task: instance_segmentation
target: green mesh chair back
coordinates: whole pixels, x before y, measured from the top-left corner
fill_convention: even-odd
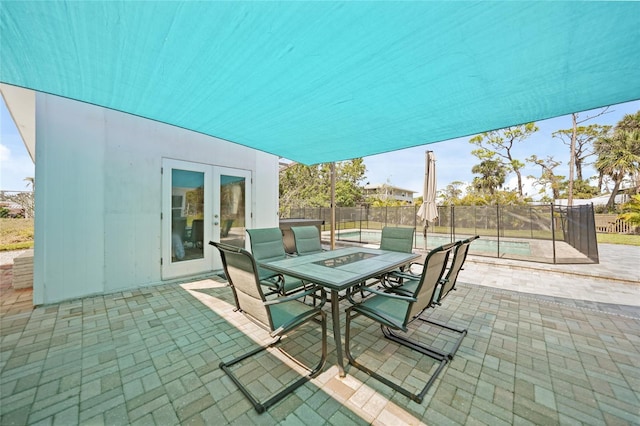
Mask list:
[[[414,228],[388,227],[384,227],[382,231],[380,249],[408,253],[412,252],[415,230]]]
[[[259,266],[259,263],[280,260],[287,257],[284,246],[281,228],[273,227],[275,228],[255,228],[246,230],[249,236],[251,251],[253,257],[258,265],[258,275],[263,284],[269,286],[279,292],[285,294],[298,289],[306,285],[302,281],[296,278],[275,273],[275,272]]]
[[[251,253],[257,262],[262,262],[273,261],[286,258],[286,253],[284,247],[282,236],[282,232],[279,228],[275,227],[273,228],[264,228],[248,229],[246,230],[250,237]]]
[[[282,231],[278,228],[258,228],[246,230],[249,236],[251,252],[256,262],[266,262],[284,259],[286,256],[282,236]],[[275,272],[259,267],[258,266],[259,278],[264,279],[274,276]]]
[[[455,242],[437,248],[431,251],[427,256],[419,282],[412,296],[417,300],[410,307],[407,311],[407,315],[405,319],[405,325],[433,304],[437,287],[445,272],[449,257],[455,246]]]
[[[465,261],[471,244],[474,240],[479,238],[479,236],[474,236],[459,242],[455,249],[451,266],[448,271],[442,282],[442,284],[437,291],[434,302],[438,303],[448,295],[455,287],[459,273],[462,269],[463,265]]]
[[[246,250],[233,246],[228,246],[223,244],[215,243],[215,247],[220,251],[225,274],[234,294],[237,309],[242,311],[259,322],[265,325],[271,330],[273,330],[273,325],[271,318],[267,309],[263,302],[266,300],[260,284],[258,273],[258,268],[253,257]]]
[[[301,226],[297,227],[292,227],[291,230],[294,236],[297,255],[305,255],[322,252],[323,250],[321,244],[319,229],[315,226]]]

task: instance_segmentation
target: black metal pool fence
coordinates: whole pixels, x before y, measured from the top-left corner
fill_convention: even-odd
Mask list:
[[[443,244],[473,235],[481,235],[480,239],[472,243],[470,253],[475,255],[558,264],[581,263],[599,263],[593,205],[586,205],[569,207],[548,204],[524,206],[438,206],[438,218],[426,228],[416,214],[420,206],[382,207],[336,207],[336,241],[378,245],[380,240],[380,230],[385,226],[414,227],[416,232],[413,246],[417,249],[428,250]],[[322,220],[323,239],[329,240],[331,216],[330,208],[294,208],[283,217]]]

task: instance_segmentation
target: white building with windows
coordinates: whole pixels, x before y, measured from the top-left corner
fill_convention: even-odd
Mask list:
[[[388,184],[369,184],[364,186],[364,194],[365,198],[377,198],[383,200],[397,200],[405,203],[409,205],[413,205],[413,194],[416,192],[411,190],[393,186]]]
[[[190,277],[209,274],[222,269],[219,255],[209,241],[221,241],[240,246],[247,246],[245,228],[278,226],[278,157],[273,155],[191,131],[117,111],[48,94],[2,85],[2,94],[30,153],[35,159],[36,168],[33,305],[46,304],[90,295],[137,289],[146,286],[174,282]]]

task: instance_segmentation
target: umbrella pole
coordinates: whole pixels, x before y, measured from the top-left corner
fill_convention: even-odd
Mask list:
[[[423,234],[425,242],[424,244],[425,250],[428,250],[427,233],[428,223],[426,220],[423,227]]]
[[[330,240],[330,247],[333,251],[335,248],[336,213],[335,198],[335,188],[336,184],[335,171],[335,161],[330,164],[330,172],[331,176],[330,183],[331,187],[330,192],[331,217]]]

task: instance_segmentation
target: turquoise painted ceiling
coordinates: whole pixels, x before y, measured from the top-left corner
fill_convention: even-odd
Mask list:
[[[200,132],[307,164],[342,160],[410,147],[612,104],[640,99],[640,2],[523,1],[383,2],[14,2],[0,2],[0,82],[79,100]]]

